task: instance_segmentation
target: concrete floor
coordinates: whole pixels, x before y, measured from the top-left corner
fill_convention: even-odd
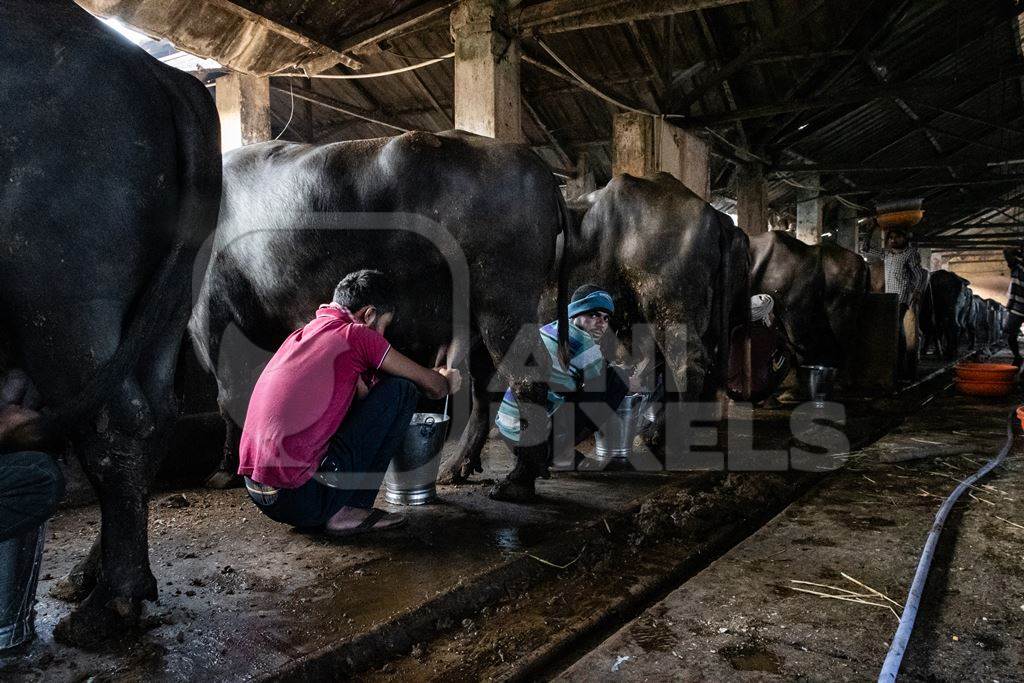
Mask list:
[[[403,531],[343,542],[293,532],[264,518],[240,490],[221,492],[194,490],[153,496],[150,520],[151,559],[161,590],[160,603],[148,606],[142,636],[91,654],[54,644],[51,628],[71,607],[49,597],[47,591],[87,550],[98,524],[98,510],[91,506],[61,511],[52,522],[39,591],[39,639],[25,655],[0,664],[0,675],[27,680],[166,680],[337,677],[341,671],[372,671],[389,680],[430,677],[464,680],[511,675],[539,657],[555,658],[565,636],[601,628],[605,616],[631,609],[666,581],[678,582],[751,531],[803,489],[795,479],[756,473],[723,479],[718,473],[566,473],[538,483],[542,502],[529,506],[493,502],[486,495],[488,482],[504,475],[509,465],[504,447],[491,441],[485,452],[486,471],[481,482],[458,488],[441,488],[441,504],[407,509],[412,524]],[[907,397],[848,404],[850,440],[866,444],[891,425],[891,416],[909,406]],[[757,448],[782,445],[789,436],[787,409],[759,410],[755,430]],[[505,651],[483,631],[513,635]],[[476,650],[480,661],[465,667],[467,648]]]
[[[851,458],[848,468],[830,477],[742,543],[586,654],[558,678],[567,681],[614,680],[875,680],[898,621],[891,609],[822,597],[793,590],[798,587],[828,593],[869,592],[841,575],[846,574],[902,604],[940,501],[962,480],[998,451],[1004,439],[1007,413],[1020,399],[988,400],[957,396],[949,390],[897,430]],[[1024,675],[1024,463],[1019,443],[1006,463],[958,503],[948,521],[902,671],[902,680],[1021,681]],[[887,600],[875,596],[867,601],[887,605]],[[803,581],[836,587],[815,586],[793,582]]]
[[[519,557],[538,543],[583,522],[623,509],[666,482],[665,475],[609,472],[591,480],[555,479],[539,482],[540,503],[529,506],[494,502],[487,497],[487,485],[441,488],[439,504],[403,509],[411,518],[405,530],[340,542],[325,537],[299,534],[262,516],[242,489],[223,491],[192,490],[154,496],[150,517],[150,557],[162,593],[158,604],[148,606],[144,635],[134,643],[112,644],[110,652],[86,653],[53,642],[52,627],[71,607],[48,596],[48,589],[86,552],[98,527],[98,509],[92,506],[60,511],[51,522],[40,583],[37,626],[41,637],[24,657],[8,662],[0,672],[28,680],[83,680],[91,677],[139,680],[249,679],[259,677],[340,641],[365,633],[400,614],[416,610],[433,598]],[[503,445],[491,443],[485,453],[489,478],[502,476],[508,465]]]

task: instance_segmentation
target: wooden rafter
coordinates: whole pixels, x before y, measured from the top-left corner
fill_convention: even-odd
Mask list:
[[[681,113],[685,113],[708,92],[717,87],[745,67],[752,61],[766,52],[778,42],[792,33],[794,29],[801,25],[812,15],[825,5],[825,0],[817,0],[808,4],[794,16],[773,29],[757,43],[708,76],[701,84],[692,91],[684,95],[679,102],[675,103],[674,109]]]
[[[380,42],[393,39],[406,33],[424,23],[446,13],[457,4],[457,0],[431,0],[376,24],[370,28],[338,41],[336,49],[342,52],[355,52]]]
[[[204,0],[207,4],[211,5],[244,19],[265,29],[288,39],[311,51],[315,55],[301,65],[310,73],[317,73],[340,63],[354,69],[359,69],[362,65],[359,61],[343,54],[339,51],[314,39],[307,32],[255,12],[229,0]]]
[[[661,17],[708,8],[736,4],[751,0],[550,0],[521,9],[516,22],[521,29],[533,29],[546,34],[587,29]]]

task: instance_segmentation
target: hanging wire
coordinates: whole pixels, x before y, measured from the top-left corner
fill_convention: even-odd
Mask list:
[[[662,115],[643,109],[637,108],[622,102],[604,93],[592,85],[576,72],[567,64],[538,36],[534,36],[534,40],[573,78],[579,82],[582,87],[596,96],[622,109],[649,116],[656,118],[662,117]]]
[[[445,55],[415,64],[386,71],[380,72],[360,74],[323,74],[307,75],[303,73],[277,73],[272,75],[280,77],[296,77],[320,79],[345,80],[350,80],[369,79],[389,76],[426,67],[445,60],[453,58],[455,53],[451,52]]]
[[[820,194],[828,194],[826,188],[812,186],[798,182],[788,177],[782,177],[778,179],[784,183],[795,188],[800,189],[817,192]],[[849,208],[864,211],[869,211],[868,208],[851,201],[839,195],[829,195],[839,203]]]
[[[289,126],[293,119],[295,108],[295,99],[292,85],[290,82],[289,86],[290,100],[291,100],[289,116],[284,126],[277,136],[272,140],[276,141],[280,139],[284,133],[288,130]]]

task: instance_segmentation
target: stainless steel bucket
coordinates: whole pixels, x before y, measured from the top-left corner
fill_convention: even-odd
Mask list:
[[[639,419],[645,396],[639,393],[627,395],[624,399],[617,410],[618,420],[612,421],[604,426],[602,430],[595,434],[595,444],[594,459],[600,462],[627,461],[632,453],[633,441],[637,433]]]
[[[446,414],[424,413],[415,413],[407,430],[402,447],[393,459],[384,479],[385,498],[389,503],[401,505],[421,505],[436,500],[436,483],[440,462],[439,453],[444,442],[449,424],[449,418]]]
[[[0,654],[26,643],[34,637],[35,597],[44,541],[46,525],[42,525],[0,543]]]
[[[814,365],[812,366],[800,366],[799,371],[801,384],[806,388],[809,397],[817,406],[822,406],[832,393],[837,370],[833,367]]]

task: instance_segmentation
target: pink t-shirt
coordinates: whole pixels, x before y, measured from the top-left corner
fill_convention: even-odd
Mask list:
[[[351,405],[359,376],[378,370],[391,346],[376,330],[353,321],[348,311],[332,305],[320,306],[314,319],[285,340],[263,371],[252,392],[241,437],[239,473],[265,485],[289,489],[301,486],[310,480],[324,457],[329,439],[338,429]]]

